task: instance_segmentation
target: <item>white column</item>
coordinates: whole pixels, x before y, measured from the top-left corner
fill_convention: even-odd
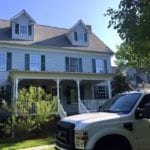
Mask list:
[[[59,112],[59,108],[60,98],[60,89],[59,91],[60,87],[60,80],[58,78],[56,82],[57,82],[57,102],[58,110]]]
[[[111,81],[110,80],[106,81],[108,82],[108,92],[109,100],[112,96],[111,83]]]
[[[16,85],[15,96],[17,99],[18,95],[18,87],[19,79],[16,79],[16,84],[15,82]]]
[[[78,92],[77,91],[78,95],[78,109],[80,114],[80,80],[75,81],[77,82],[77,90]]]
[[[17,99],[16,98],[18,97],[18,79],[16,78],[14,79],[13,80],[13,101]]]

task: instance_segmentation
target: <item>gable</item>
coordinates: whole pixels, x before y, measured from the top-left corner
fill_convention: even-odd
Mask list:
[[[25,17],[26,19],[27,20],[31,23],[35,24],[36,23],[34,19],[24,10],[23,10],[10,19],[11,21],[15,21],[19,19],[21,17]]]

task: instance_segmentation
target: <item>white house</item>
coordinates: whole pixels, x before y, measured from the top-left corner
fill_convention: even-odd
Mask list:
[[[59,108],[62,113],[67,112],[67,114],[86,112],[89,109],[93,108],[95,109],[106,100],[111,97],[111,90],[110,81],[113,75],[112,72],[110,59],[113,53],[92,31],[91,26],[85,25],[83,21],[79,20],[72,28],[68,29],[61,28],[42,25],[37,24],[35,20],[24,10],[23,10],[9,20],[4,20],[0,19],[0,87],[4,89],[6,97],[12,102],[16,99],[19,90],[23,88],[27,88],[31,85],[44,87],[45,91],[57,96]]]

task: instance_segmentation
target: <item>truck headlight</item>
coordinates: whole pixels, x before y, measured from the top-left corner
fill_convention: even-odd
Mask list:
[[[75,147],[78,149],[85,149],[86,144],[88,140],[88,133],[85,131],[75,131]]]

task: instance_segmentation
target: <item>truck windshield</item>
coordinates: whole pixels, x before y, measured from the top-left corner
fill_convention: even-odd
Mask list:
[[[126,114],[130,112],[135,105],[139,98],[140,98],[141,94],[139,93],[130,93],[128,94],[120,94],[115,96],[111,99],[109,100],[105,103],[104,104],[99,110],[101,112],[105,112],[118,113],[122,113]]]

